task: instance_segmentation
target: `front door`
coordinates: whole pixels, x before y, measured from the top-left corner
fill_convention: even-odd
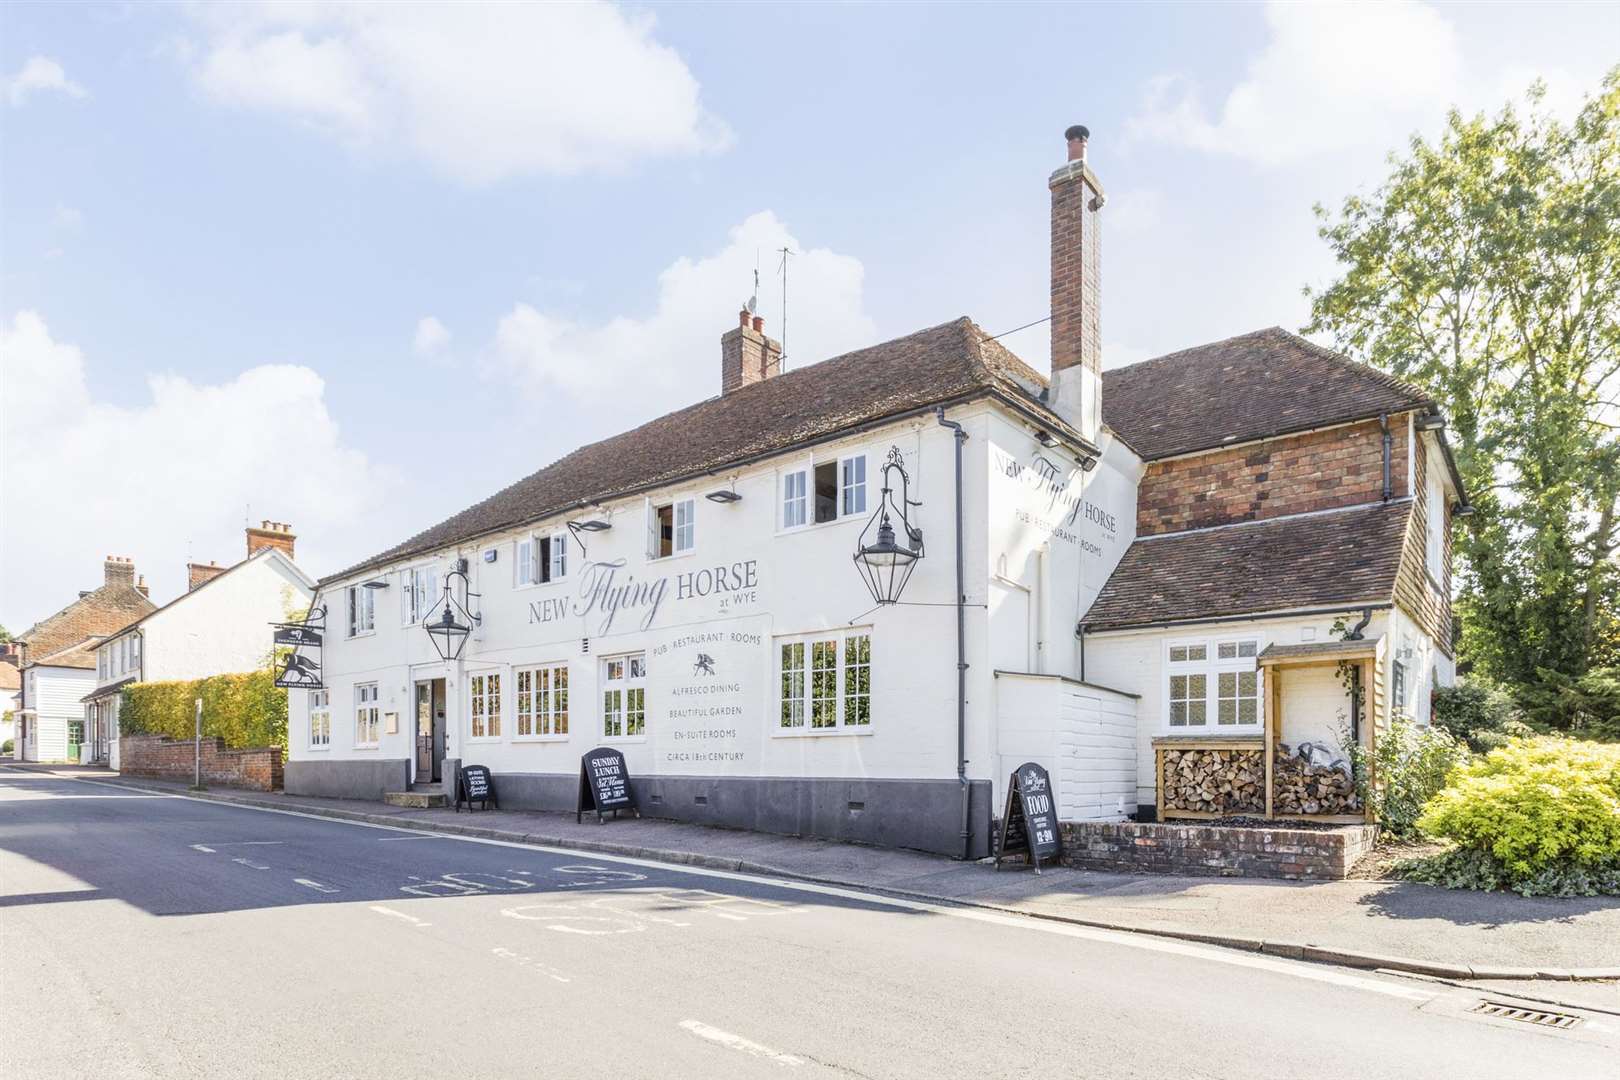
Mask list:
[[[441,767],[445,743],[445,683],[443,679],[416,682],[415,688],[416,744],[416,778],[420,781],[440,781]]]
[[[80,749],[84,739],[85,724],[83,720],[73,720],[67,722],[67,740],[66,757],[69,762],[79,762]]]

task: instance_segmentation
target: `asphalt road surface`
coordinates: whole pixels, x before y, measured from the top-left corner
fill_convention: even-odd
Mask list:
[[[0,1077],[36,1080],[99,1078],[725,1078],[1258,1077],[1355,1078],[1620,1077],[1620,1017],[1591,1012],[1566,1031],[1473,1013],[1482,995],[1466,989],[980,911],[936,907],[838,889],[613,858],[344,823],[0,769]]]

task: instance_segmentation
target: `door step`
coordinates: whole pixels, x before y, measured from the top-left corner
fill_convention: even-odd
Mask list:
[[[416,790],[384,793],[384,802],[389,805],[410,808],[427,808],[444,807],[449,804],[443,791],[436,788],[432,790]]]

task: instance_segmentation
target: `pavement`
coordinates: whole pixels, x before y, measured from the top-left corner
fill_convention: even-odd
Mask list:
[[[1102,928],[1131,931],[1369,969],[1387,969],[1457,980],[1620,981],[1620,898],[1553,899],[1446,889],[1400,881],[1286,882],[1273,880],[1116,874],[1055,868],[994,870],[988,862],[968,863],[923,853],[724,829],[648,818],[576,823],[572,814],[397,808],[384,803],[214,789],[201,796],[339,818],[636,857],[873,890],[930,902],[960,904]],[[182,791],[184,785],[119,776],[104,769],[53,766],[54,775],[95,777],[157,790]]]
[[[353,1078],[594,1076],[915,1078],[1073,1076],[1210,1078],[1307,1075],[1314,1078],[1610,1076],[1620,1048],[1620,1017],[1592,1008],[1560,1008],[1568,1026],[1553,1027],[1480,1009],[1487,999],[1532,1015],[1533,1000],[1417,979],[785,878],[456,835],[403,820],[384,826],[218,802],[90,779],[0,768],[0,974],[6,995],[0,1074],[33,1080],[180,1077]]]

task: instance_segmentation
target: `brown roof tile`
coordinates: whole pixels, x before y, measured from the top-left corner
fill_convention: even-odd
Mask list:
[[[1080,441],[1080,437],[1036,399],[1046,380],[965,317],[897,339],[800,368],[671,413],[624,433],[581,448],[460,513],[363,562],[323,579],[323,584],[412,555],[443,548],[600,501],[716,470],[839,433],[858,425],[989,392],[1005,394]]]
[[[1412,500],[1140,539],[1132,544],[1081,622],[1090,629],[1111,629],[1260,612],[1356,606],[1391,601]]]
[[[1433,406],[1432,398],[1421,390],[1389,374],[1351,360],[1276,326],[1103,372],[1102,406],[1104,422],[1141,456],[1150,460],[1394,412]]]
[[[16,638],[27,646],[24,658],[30,663],[38,662],[45,657],[79,645],[92,637],[102,637],[115,632],[155,609],[156,605],[133,585],[109,584],[84,594],[58,612],[38,622]],[[61,666],[84,666],[75,661]],[[93,657],[89,666],[94,666]]]

